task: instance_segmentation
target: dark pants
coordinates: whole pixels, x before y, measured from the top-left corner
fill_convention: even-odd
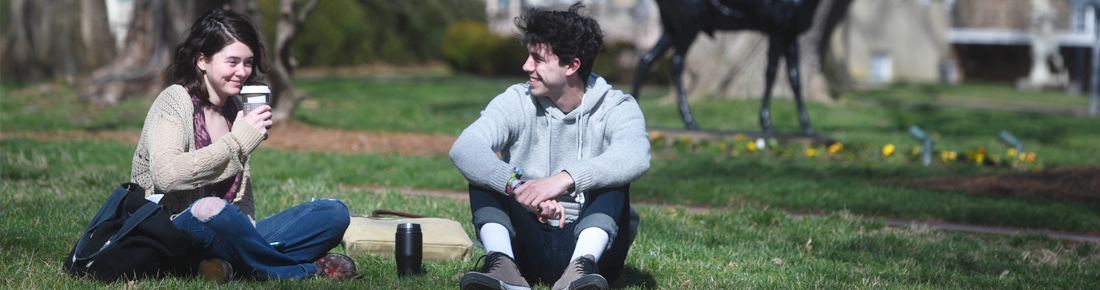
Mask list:
[[[534,284],[540,281],[547,284],[556,282],[570,262],[580,231],[590,227],[597,227],[608,231],[610,238],[610,248],[605,251],[597,263],[599,273],[610,283],[614,283],[622,272],[627,254],[637,231],[637,214],[629,207],[629,185],[591,191],[586,198],[586,203],[582,206],[579,220],[559,228],[537,222],[536,216],[525,209],[514,197],[483,188],[470,185],[470,199],[471,209],[474,214],[473,222],[478,232],[485,223],[498,223],[504,225],[512,236],[511,242],[516,262],[522,274],[529,283]]]

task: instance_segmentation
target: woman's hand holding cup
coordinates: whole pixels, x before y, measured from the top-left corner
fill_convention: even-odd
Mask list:
[[[271,119],[272,114],[270,105],[261,105],[245,115],[244,111],[238,111],[237,120],[243,120],[250,125],[258,130],[262,134],[267,134],[267,129],[273,125],[273,121]]]
[[[244,107],[244,110],[238,113],[238,120],[241,120],[243,113],[244,120],[265,135],[266,140],[267,129],[272,126],[273,122],[271,119],[271,108],[267,103],[267,98],[270,93],[270,89],[266,86],[261,85],[243,86],[240,93]]]

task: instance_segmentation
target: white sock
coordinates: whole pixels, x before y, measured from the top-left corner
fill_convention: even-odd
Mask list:
[[[590,227],[581,231],[573,254],[569,261],[572,261],[587,254],[592,254],[597,262],[606,249],[609,242],[609,234],[602,229],[594,227]]]
[[[515,259],[510,241],[510,236],[508,230],[503,225],[496,223],[485,223],[480,230],[480,238],[487,252],[500,252],[505,254],[511,258]]]

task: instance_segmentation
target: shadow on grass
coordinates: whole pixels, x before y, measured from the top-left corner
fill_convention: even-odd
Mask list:
[[[634,287],[642,289],[657,289],[657,283],[651,273],[645,272],[629,264],[624,268],[622,273],[614,285],[614,288],[621,288]]]

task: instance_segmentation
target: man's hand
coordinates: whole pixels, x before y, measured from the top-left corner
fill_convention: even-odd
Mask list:
[[[539,207],[541,203],[564,193],[568,190],[574,187],[575,184],[571,176],[567,172],[563,171],[552,176],[539,179],[529,180],[513,191],[516,200],[532,213],[538,213]]]
[[[551,219],[559,218],[559,228],[564,228],[566,217],[564,208],[559,201],[552,199],[551,200],[547,200],[539,204],[539,208],[537,213],[539,222],[542,223],[547,223]]]

